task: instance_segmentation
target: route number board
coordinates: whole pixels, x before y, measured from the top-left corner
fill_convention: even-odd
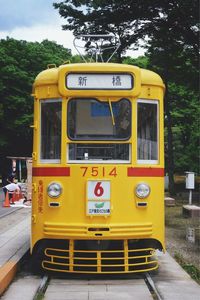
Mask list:
[[[86,210],[87,215],[93,215],[99,216],[106,215],[110,215],[110,181],[94,181],[92,180],[87,182],[87,212]]]

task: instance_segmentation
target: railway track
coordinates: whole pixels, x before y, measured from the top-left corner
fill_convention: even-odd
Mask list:
[[[144,278],[145,281],[147,286],[153,297],[153,299],[158,300],[162,300],[162,299],[159,293],[153,280],[150,274],[149,273],[145,273]]]
[[[150,299],[159,300],[163,300],[157,290],[151,275],[147,273],[138,277],[137,275],[131,276],[116,276],[118,275],[101,277],[97,276],[87,278],[83,275],[77,275],[58,276],[60,277],[46,275],[40,276],[36,276],[26,271],[24,271],[20,273],[19,272],[17,277],[2,297],[1,300],[18,299],[34,300],[66,300],[70,299],[71,300],[117,300],[121,299],[130,300],[152,300]]]
[[[118,274],[99,276],[96,275],[92,276],[80,274],[59,274],[45,275],[41,276],[32,274],[30,270],[30,255],[27,253],[20,266],[20,270],[13,282],[8,289],[0,299],[3,300],[17,299],[36,300],[122,300],[120,299],[129,300],[162,300],[162,299],[157,290],[152,277],[148,272],[141,275],[132,274],[116,275]]]
[[[69,279],[59,279],[51,278],[47,275],[44,275],[41,279],[40,283],[36,292],[32,300],[49,300],[56,299],[54,300],[68,299],[72,300],[77,299],[86,299],[90,300],[97,299],[102,300],[107,299],[114,300],[118,299],[123,298],[127,300],[132,299],[136,299],[135,297],[137,294],[137,299],[141,299],[146,300],[151,299],[158,300],[162,300],[160,295],[150,274],[145,272],[144,276],[140,277],[141,279],[127,279],[120,280],[110,279],[104,279],[100,281],[92,280],[85,280],[85,285],[80,279],[75,282]],[[124,289],[128,290],[127,294],[127,298],[125,298],[125,294],[123,291]],[[101,299],[98,294],[101,289],[102,295]],[[139,296],[138,291],[141,290],[141,294]],[[82,293],[83,298],[80,297]],[[84,292],[85,294],[86,297],[84,297]],[[140,282],[143,281],[143,284]]]

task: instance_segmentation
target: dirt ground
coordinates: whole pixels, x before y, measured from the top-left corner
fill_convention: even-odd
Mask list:
[[[181,261],[184,266],[188,267],[195,266],[199,270],[198,275],[200,272],[200,218],[197,217],[193,218],[188,218],[184,217],[182,212],[182,208],[184,204],[188,204],[188,200],[176,199],[176,205],[173,207],[165,207],[165,214],[166,236],[166,247],[168,252],[179,262]],[[195,229],[195,243],[189,242],[186,238],[186,233],[189,227]],[[200,279],[196,280],[200,283]],[[199,277],[199,275],[196,276]]]

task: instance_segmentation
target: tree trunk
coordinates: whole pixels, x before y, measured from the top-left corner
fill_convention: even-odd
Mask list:
[[[167,118],[167,160],[167,171],[169,178],[169,192],[171,196],[173,196],[177,193],[175,191],[174,176],[174,163],[173,144],[173,140],[172,125],[171,112],[171,108],[170,101],[168,95],[168,84],[166,83],[165,104],[165,110]]]

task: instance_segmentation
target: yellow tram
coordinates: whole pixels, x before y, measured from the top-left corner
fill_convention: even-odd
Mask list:
[[[65,64],[58,67],[51,65],[36,77],[33,88],[34,110],[33,179],[31,252],[36,263],[40,265],[43,269],[61,272],[94,273],[128,273],[149,271],[157,268],[158,264],[154,254],[156,249],[165,250],[164,233],[164,166],[163,117],[163,103],[164,85],[162,80],[156,73],[133,66],[123,64],[105,63],[95,63]]]

